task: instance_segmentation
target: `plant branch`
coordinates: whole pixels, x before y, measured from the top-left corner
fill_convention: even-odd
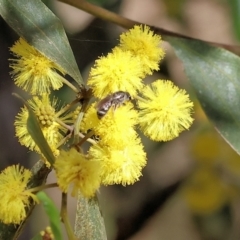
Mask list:
[[[68,237],[69,240],[76,240],[76,237],[75,237],[70,223],[69,220],[67,213],[67,195],[66,193],[62,193],[62,198],[61,213],[61,217],[63,222],[65,226]]]
[[[147,24],[131,20],[109,11],[98,6],[96,6],[84,0],[59,0],[59,1],[70,5],[89,13],[97,17],[116,24],[126,29],[130,29],[135,25],[145,24],[146,26]],[[192,40],[199,40],[212,45],[215,46],[224,48],[238,55],[240,55],[240,48],[239,46],[226,44],[215,42],[205,41],[201,39],[195,38],[178,33],[169,31],[165,29],[152,26],[147,25],[150,27],[152,31],[153,31],[157,34],[163,35],[163,40],[168,40],[164,38],[168,36],[187,39]]]
[[[52,184],[48,184],[39,186],[29,189],[27,189],[31,192],[35,192],[33,193],[41,191],[45,189],[56,187],[58,187],[58,184],[56,183],[50,183]]]
[[[58,0],[60,1],[75,7],[91,14],[97,17],[116,24],[123,27],[127,29],[132,27],[137,24],[141,24],[140,23],[123,17],[100,7],[92,4],[84,0]]]

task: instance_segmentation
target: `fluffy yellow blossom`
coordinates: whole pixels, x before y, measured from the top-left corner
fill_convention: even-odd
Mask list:
[[[52,89],[56,90],[63,86],[62,77],[56,72],[58,71],[64,74],[64,70],[43,55],[33,47],[29,45],[26,41],[21,38],[10,49],[11,51],[18,59],[9,59],[13,62],[9,65],[13,69],[12,73],[11,73],[14,79],[16,85],[20,87],[26,91],[28,91],[32,94],[38,94],[49,93],[51,88]]]
[[[128,51],[124,51],[116,47],[113,52],[108,54],[106,57],[102,57],[96,61],[94,67],[91,69],[90,74],[88,81],[88,85],[92,88],[94,96],[101,99],[112,93],[120,91],[128,92],[133,98],[137,93],[137,91],[141,89],[143,85],[141,77],[143,73],[139,59],[135,57]]]
[[[89,131],[87,130],[92,130],[99,124],[100,120],[97,115],[97,110],[95,106],[95,103],[94,103],[90,105],[90,106],[84,115],[84,117],[81,123],[80,128],[82,132],[86,133]]]
[[[62,150],[54,165],[56,171],[57,179],[59,186],[63,192],[67,192],[71,184],[73,187],[72,192],[72,196],[76,196],[79,189],[85,197],[93,197],[96,191],[100,186],[100,162],[92,160],[87,160],[84,155],[76,151],[73,147],[69,152],[63,151]]]
[[[159,70],[159,64],[160,60],[164,57],[165,54],[163,49],[160,46],[162,42],[161,37],[150,30],[151,29],[147,26],[137,25],[136,26],[125,33],[121,34],[120,39],[120,48],[126,51],[131,51],[134,56],[139,58],[142,66],[141,67],[143,70],[145,74],[152,74],[153,70]]]
[[[15,224],[20,224],[20,222],[26,218],[26,210],[25,208],[29,206],[30,202],[30,198],[37,202],[37,197],[27,189],[27,185],[31,176],[31,172],[18,165],[14,165],[7,168],[0,173],[0,219],[3,223],[8,224],[12,223]]]
[[[39,121],[40,126],[44,136],[45,137],[55,156],[58,156],[59,152],[57,148],[60,140],[62,138],[62,134],[66,131],[58,122],[58,120],[67,123],[71,123],[71,114],[67,114],[60,117],[58,113],[55,109],[57,104],[56,99],[51,102],[48,95],[45,94],[40,97],[36,96],[28,101],[29,104],[36,116]],[[15,127],[16,135],[19,139],[19,142],[30,149],[35,151],[40,152],[39,148],[35,143],[28,131],[27,127],[28,111],[26,107],[22,107],[21,111],[16,117],[15,124],[14,122]]]
[[[137,181],[142,174],[142,169],[146,164],[146,154],[143,149],[141,142],[138,138],[134,140],[129,141],[129,144],[124,147],[120,148],[113,148],[110,146],[102,145],[100,141],[98,144],[92,146],[89,151],[89,155],[90,159],[92,159],[100,161],[102,167],[101,169],[102,183],[106,185],[119,184],[125,185],[132,184]]]
[[[142,90],[142,99],[139,99],[138,103],[139,109],[139,121],[140,127],[144,134],[154,141],[168,141],[173,139],[177,137],[179,133],[186,129],[189,129],[193,121],[191,115],[193,104],[190,100],[188,95],[185,90],[181,90],[170,81],[158,80],[147,86]]]
[[[125,103],[127,104],[121,106],[116,109],[111,108],[108,112],[99,122],[99,124],[94,127],[95,134],[100,137],[101,141],[104,145],[111,145],[111,147],[115,147],[119,148],[123,147],[136,138],[137,134],[134,128],[137,123],[138,119],[138,115],[136,110],[133,109],[133,104],[129,103]]]
[[[133,104],[127,103],[115,109],[111,108],[104,117],[100,120],[97,116],[97,111],[93,103],[90,107],[86,113],[81,124],[81,130],[85,133],[92,129],[97,137],[98,136],[103,144],[108,145],[119,147],[124,146],[129,143],[130,140],[136,138],[137,134],[134,128],[137,123],[138,119],[138,115],[137,111],[133,109]]]

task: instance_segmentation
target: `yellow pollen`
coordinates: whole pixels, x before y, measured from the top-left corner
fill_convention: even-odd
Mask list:
[[[54,108],[53,108],[50,106],[42,106],[37,110],[40,110],[36,114],[40,122],[43,126],[51,126],[54,120],[54,116],[55,112]]]

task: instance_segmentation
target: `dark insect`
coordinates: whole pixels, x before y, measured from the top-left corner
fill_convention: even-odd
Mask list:
[[[111,94],[99,101],[96,107],[97,111],[98,118],[100,119],[104,116],[105,116],[108,111],[112,106],[114,110],[121,105],[127,101],[131,100],[131,97],[129,93],[128,92],[120,91],[119,91],[112,94]]]

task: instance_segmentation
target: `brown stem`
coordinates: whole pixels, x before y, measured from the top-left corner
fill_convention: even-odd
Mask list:
[[[123,27],[127,29],[132,27],[137,24],[141,24],[140,23],[123,17],[100,7],[92,4],[84,0],[58,0],[60,1],[68,4],[82,10],[107,21],[109,21]]]
[[[130,29],[131,28],[135,25],[146,24],[131,20],[111,12],[98,6],[96,6],[84,0],[58,0],[60,1],[75,7],[91,14],[97,17],[116,24],[126,29]],[[232,45],[214,42],[205,41],[200,39],[195,38],[178,33],[169,31],[165,29],[152,26],[149,26],[153,32],[154,31],[157,34],[163,35],[163,40],[168,40],[164,38],[168,36],[169,36],[187,39],[194,40],[199,40],[212,45],[215,46],[224,48],[238,55],[240,55],[240,47]]]

